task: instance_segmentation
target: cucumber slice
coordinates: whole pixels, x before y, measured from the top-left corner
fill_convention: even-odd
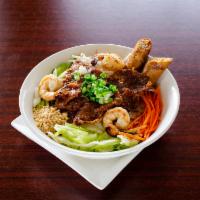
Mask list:
[[[73,62],[65,62],[67,63],[62,63],[55,68],[52,73],[56,76],[59,76],[65,71],[69,68],[71,67],[72,63]]]

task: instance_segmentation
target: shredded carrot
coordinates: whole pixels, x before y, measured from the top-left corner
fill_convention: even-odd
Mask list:
[[[141,141],[146,140],[157,128],[159,123],[161,111],[162,109],[162,105],[160,91],[159,87],[153,91],[149,92],[145,92],[141,97],[143,101],[145,106],[144,111],[141,115],[136,118],[131,122],[127,131],[129,135],[129,137],[134,138]]]

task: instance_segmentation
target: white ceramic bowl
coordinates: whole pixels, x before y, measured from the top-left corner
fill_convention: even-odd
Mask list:
[[[156,141],[165,134],[172,124],[176,117],[179,107],[180,99],[179,90],[176,82],[169,70],[166,70],[160,78],[159,83],[161,89],[161,93],[163,104],[163,109],[161,117],[161,120],[157,129],[147,140],[133,147],[126,149],[118,151],[112,152],[86,152],[74,149],[58,144],[43,133],[36,127],[32,115],[32,103],[34,91],[40,80],[44,75],[51,73],[52,69],[59,64],[66,61],[70,58],[72,54],[78,55],[82,52],[88,55],[93,55],[97,52],[110,52],[119,54],[122,58],[126,57],[129,52],[130,54],[131,48],[123,46],[111,44],[87,44],[66,49],[52,55],[42,61],[37,65],[33,68],[24,81],[20,91],[19,102],[20,110],[22,115],[31,131],[41,140],[42,140],[50,145],[54,148],[63,151],[68,154],[71,154],[82,157],[96,159],[105,159],[123,156],[123,155],[134,154],[136,155],[146,147],[150,145]]]

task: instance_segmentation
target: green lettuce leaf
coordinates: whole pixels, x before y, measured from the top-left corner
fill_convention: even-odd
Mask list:
[[[98,152],[103,152],[116,151],[118,150],[127,148],[135,145],[139,142],[135,140],[129,140],[123,136],[113,137],[110,136],[104,131],[100,133],[100,132],[95,131],[94,126],[91,130],[92,126],[87,126],[82,127],[74,125],[74,124],[67,123],[64,125],[55,125],[54,129],[57,131],[55,133],[49,132],[48,135],[50,137],[57,142],[66,146],[76,149],[85,151]],[[86,128],[89,127],[90,129]]]

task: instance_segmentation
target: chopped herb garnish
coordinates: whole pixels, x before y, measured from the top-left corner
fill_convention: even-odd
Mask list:
[[[93,74],[85,74],[83,78],[83,82],[81,88],[82,94],[87,97],[92,101],[96,102],[100,104],[104,104],[112,102],[113,100],[112,96],[113,96],[116,91],[117,93],[117,88],[115,85],[107,83],[105,79],[107,76],[107,74],[105,73],[101,73],[99,78]]]
[[[80,79],[80,73],[78,72],[74,72],[73,74],[73,78],[77,81],[81,80]]]
[[[107,78],[107,74],[104,72],[103,71],[100,75],[100,78],[105,79]]]
[[[117,90],[117,89],[116,85],[110,84],[109,87],[112,92],[116,92]]]

